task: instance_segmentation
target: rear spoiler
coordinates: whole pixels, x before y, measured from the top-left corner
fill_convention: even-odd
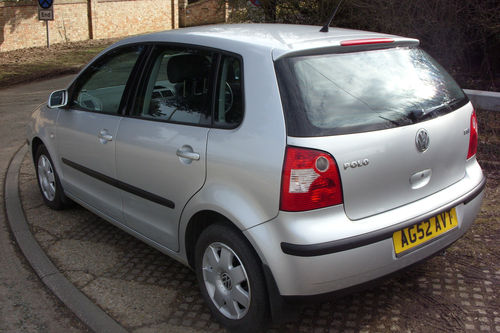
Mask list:
[[[406,38],[397,36],[380,34],[375,37],[373,35],[359,36],[359,35],[352,39],[353,36],[343,36],[346,38],[323,39],[301,43],[291,44],[289,50],[279,49],[274,49],[272,53],[274,61],[284,57],[292,57],[306,55],[315,55],[333,53],[344,53],[360,51],[398,47],[418,46],[420,42],[416,39]]]

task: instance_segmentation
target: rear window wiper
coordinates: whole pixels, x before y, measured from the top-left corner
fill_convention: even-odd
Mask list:
[[[437,112],[444,110],[451,111],[452,109],[451,105],[449,105],[455,101],[451,101],[453,102],[446,102],[436,106],[425,109],[419,109],[411,110],[408,114],[408,118],[412,120],[414,124],[424,119],[427,119],[435,117]]]
[[[390,117],[392,118],[386,117],[390,114],[386,115],[383,115],[379,114],[378,117],[387,121],[397,126],[402,126],[412,124],[416,122],[416,120],[412,114],[408,114],[401,112],[394,111],[391,113],[397,116],[395,117]]]

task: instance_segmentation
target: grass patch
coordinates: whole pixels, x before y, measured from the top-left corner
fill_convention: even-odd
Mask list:
[[[116,39],[108,39],[106,40],[92,40],[53,45],[49,48],[45,47],[38,47],[5,52],[0,53],[0,88],[44,78],[51,78],[59,75],[76,73],[95,56],[109,45],[116,41]]]

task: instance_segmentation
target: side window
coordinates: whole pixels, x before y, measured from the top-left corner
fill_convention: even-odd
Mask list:
[[[119,112],[119,108],[124,90],[128,79],[137,60],[143,48],[140,45],[135,47],[117,50],[111,52],[94,62],[80,77],[76,83],[75,88],[72,94],[72,99],[70,103],[70,107],[89,111],[116,114]]]
[[[134,115],[143,118],[186,124],[205,125],[210,124],[210,98],[212,67],[214,56],[212,52],[188,49],[174,48],[162,48],[157,50],[150,72],[149,78],[139,95],[134,110]]]
[[[231,56],[223,55],[221,60],[221,64],[219,74],[219,78],[216,97],[216,104],[214,116],[214,123],[216,127],[223,128],[232,128],[236,127],[241,123],[243,116],[242,78],[241,75],[241,61],[237,58]]]

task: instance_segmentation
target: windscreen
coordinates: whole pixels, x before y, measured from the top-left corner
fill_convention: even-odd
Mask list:
[[[304,56],[284,58],[277,61],[276,67],[287,124],[288,136],[318,136],[364,132],[408,125],[450,112],[466,104],[469,100],[447,72],[434,60],[422,50],[416,47],[402,47],[358,52]]]

